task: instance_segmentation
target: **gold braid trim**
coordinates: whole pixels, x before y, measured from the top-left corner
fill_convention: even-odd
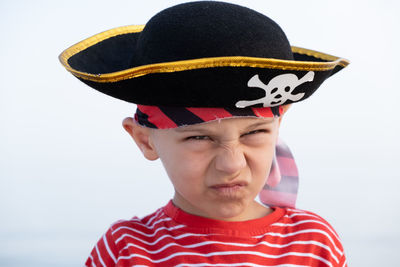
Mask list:
[[[59,57],[62,65],[76,77],[91,81],[103,83],[116,82],[123,80],[130,79],[154,73],[166,73],[184,71],[198,69],[220,67],[245,67],[303,71],[324,71],[331,70],[338,65],[345,67],[349,64],[348,60],[315,51],[297,47],[292,47],[292,52],[297,53],[304,54],[325,60],[330,62],[295,61],[266,58],[249,57],[237,56],[204,58],[152,64],[132,68],[111,73],[97,74],[85,73],[72,68],[68,63],[68,59],[74,55],[104,40],[119,35],[143,31],[144,25],[133,25],[115,28],[95,35],[84,40],[68,48]]]

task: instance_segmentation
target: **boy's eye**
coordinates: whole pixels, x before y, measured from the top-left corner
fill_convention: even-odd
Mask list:
[[[185,139],[187,140],[192,140],[199,141],[206,140],[210,140],[210,137],[208,136],[190,136]]]
[[[269,131],[265,129],[257,129],[259,130],[254,130],[246,133],[241,136],[252,135],[260,133],[268,133]]]

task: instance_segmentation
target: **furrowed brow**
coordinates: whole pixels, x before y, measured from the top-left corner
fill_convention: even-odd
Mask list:
[[[189,128],[185,127],[178,127],[180,128],[176,128],[175,131],[182,133],[183,132],[193,132],[208,133],[209,131],[205,129],[192,127]]]
[[[263,120],[263,121],[252,124],[247,127],[247,129],[254,128],[256,128],[260,126],[266,126],[272,124],[272,122],[275,120]]]

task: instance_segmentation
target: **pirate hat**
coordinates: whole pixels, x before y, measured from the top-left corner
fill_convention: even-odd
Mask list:
[[[115,28],[95,35],[76,44],[65,50],[59,58],[64,67],[80,80],[95,89],[106,94],[123,100],[141,105],[175,108],[184,107],[222,107],[237,110],[253,107],[276,107],[306,99],[329,77],[348,65],[348,60],[306,49],[291,46],[280,26],[264,15],[244,7],[228,3],[212,1],[200,1],[182,4],[166,9],[157,14],[144,26],[127,26]]]

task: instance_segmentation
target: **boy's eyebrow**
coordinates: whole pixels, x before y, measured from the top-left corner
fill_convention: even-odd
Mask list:
[[[270,124],[275,120],[263,120],[263,121],[253,124],[249,125],[247,128],[247,129],[254,128],[265,125]]]
[[[205,132],[209,131],[209,130],[201,128],[189,127],[191,128],[183,127],[179,127],[173,130],[176,130],[174,131],[181,132],[190,132],[194,131],[199,132]]]
[[[260,121],[253,124],[249,125],[249,127],[257,126],[266,124],[270,124],[276,120],[274,119],[267,119],[269,120],[265,119],[261,119]]]
[[[198,132],[202,132],[207,133],[211,131],[208,129],[192,127],[189,128],[185,127],[179,127],[175,129],[178,132],[191,132],[195,131]],[[256,128],[260,126],[271,124],[274,120],[262,120],[264,121],[257,122],[246,127],[246,130],[252,129]]]

